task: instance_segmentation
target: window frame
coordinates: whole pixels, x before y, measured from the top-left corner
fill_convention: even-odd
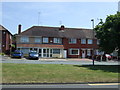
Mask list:
[[[86,44],[86,39],[84,38],[82,39],[81,40],[81,44]]]
[[[53,43],[57,43],[62,44],[62,38],[53,38]]]
[[[91,56],[91,50],[89,49],[87,49],[87,56]]]
[[[76,44],[77,43],[77,39],[75,38],[70,38],[69,40],[69,44]]]
[[[42,38],[40,37],[35,37],[34,40],[35,43],[42,43]],[[39,40],[39,41],[38,42],[38,40]]]
[[[42,39],[42,43],[49,43],[49,38],[47,37],[43,37]],[[44,40],[47,39],[47,41]]]
[[[80,49],[75,48],[71,48],[70,50],[69,48],[69,55],[79,55],[80,53]],[[72,51],[73,50],[77,50],[79,52],[77,54],[73,54]]]
[[[93,39],[88,39],[87,42],[87,44],[93,44]]]
[[[97,45],[101,44],[100,43],[100,40],[97,39]]]
[[[29,37],[25,36],[21,37],[20,38],[20,42],[24,43],[28,43],[29,41]]]
[[[61,49],[53,49],[52,53],[55,54],[60,54],[61,53]],[[54,53],[54,50],[58,50],[60,51],[56,53],[55,51]]]

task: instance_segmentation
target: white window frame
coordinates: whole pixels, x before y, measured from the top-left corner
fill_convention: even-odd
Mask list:
[[[89,44],[93,44],[93,39],[88,39],[87,42]]]
[[[86,44],[86,39],[81,39],[81,44]]]
[[[54,43],[60,43],[61,44],[62,43],[62,39],[60,38],[54,38]]]
[[[76,44],[77,43],[77,39],[73,38],[70,38],[69,40],[69,44]]]
[[[27,42],[28,43],[29,41],[29,37],[25,36],[21,37],[20,38],[20,42],[24,42],[23,43]]]
[[[100,40],[97,40],[97,45],[101,44],[100,43]]]
[[[69,48],[69,55],[79,55],[80,50],[75,48],[71,48],[70,50]],[[78,53],[77,54],[73,54],[72,51],[73,50],[78,50]]]
[[[87,49],[87,56],[91,56],[91,50],[89,49]]]
[[[43,37],[43,43],[48,43],[49,39],[48,41],[48,37]]]
[[[34,38],[35,42],[36,43],[42,43],[42,38],[40,37],[36,37]]]
[[[53,54],[60,54],[61,53],[61,49],[53,49]],[[56,50],[60,51],[58,52],[54,51]]]

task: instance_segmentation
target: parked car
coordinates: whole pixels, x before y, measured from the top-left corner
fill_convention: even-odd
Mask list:
[[[105,57],[109,59],[113,58],[112,57],[111,55],[107,54],[105,54]]]
[[[39,54],[35,51],[30,51],[29,53],[29,57],[27,58],[32,59],[37,59],[38,61],[39,57]]]
[[[11,58],[22,58],[23,57],[23,53],[19,50],[16,50],[11,54]]]

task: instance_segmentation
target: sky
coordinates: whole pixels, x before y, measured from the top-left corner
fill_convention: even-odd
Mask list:
[[[92,28],[92,24],[91,19],[94,19],[95,23],[96,26],[100,20],[98,19],[103,19],[104,22],[106,20],[104,19],[108,16],[106,15],[111,15],[116,14],[116,13],[118,10],[118,2],[2,2],[0,5],[3,8],[1,9],[0,10],[0,17],[2,17],[2,21],[0,24],[1,24],[13,34],[16,34],[18,31],[18,25],[21,24],[22,26],[22,31],[23,31],[33,26],[46,26],[55,27],[59,27],[62,25],[69,28],[85,28],[90,29]]]

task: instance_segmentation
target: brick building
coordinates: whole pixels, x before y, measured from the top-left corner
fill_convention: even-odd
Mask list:
[[[12,35],[6,28],[1,25],[0,26],[0,53],[4,53],[9,54],[10,52],[12,41]]]
[[[27,55],[30,50],[36,50],[39,54],[40,57],[50,58],[54,57],[63,58],[80,58],[91,57],[93,54],[96,55],[98,54],[98,41],[95,37],[95,32],[92,32],[94,31],[90,29],[74,28],[67,28],[63,26],[59,27],[54,27],[38,26],[34,26],[22,32],[21,31],[21,25],[19,25],[18,32],[19,33],[16,37],[16,41],[17,49],[22,50],[25,56],[26,53]]]

